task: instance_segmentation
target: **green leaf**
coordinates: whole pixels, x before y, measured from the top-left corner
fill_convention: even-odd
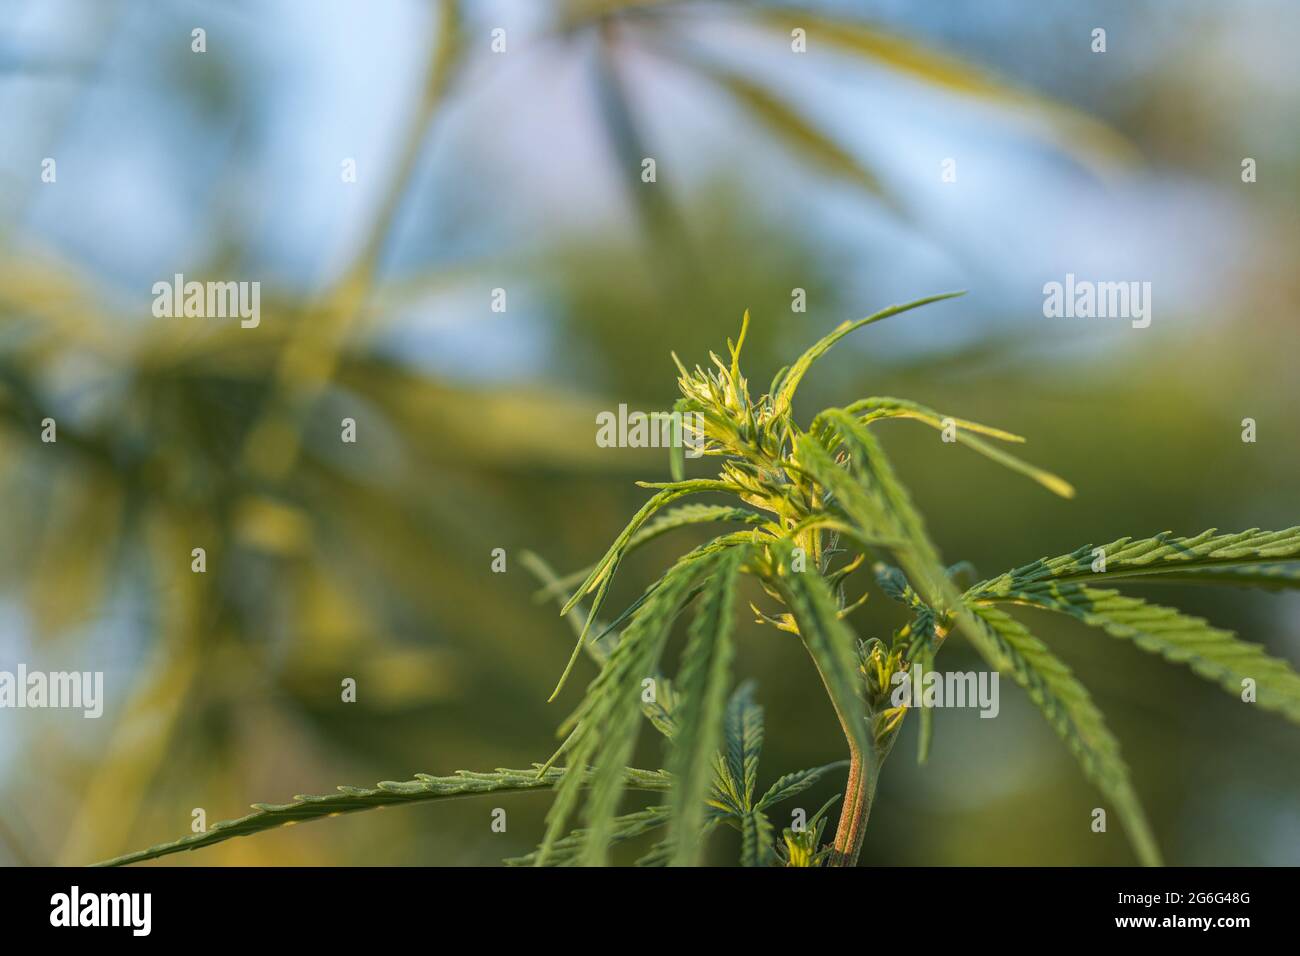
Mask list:
[[[655,844],[642,856],[635,861],[634,866],[639,867],[665,867],[669,865],[674,851],[674,843],[670,840],[664,840]]]
[[[664,867],[671,864],[675,850],[675,842],[669,838],[655,844],[641,857],[636,860],[634,865],[638,867]],[[715,813],[705,822],[701,836],[702,840],[707,837],[723,818]]]
[[[705,811],[715,814],[703,823],[703,833],[710,831],[718,821],[716,814],[726,814],[738,821],[742,820],[747,810],[736,804],[734,794],[743,792],[744,787],[731,783],[725,760],[720,754],[714,753],[710,762],[713,771],[712,796]],[[656,671],[658,692],[654,703],[642,702],[642,707],[654,726],[668,737],[676,733],[675,702],[677,694],[671,682]],[[556,580],[554,573],[543,560],[530,552],[520,555],[524,566],[532,572],[552,595],[559,592],[552,586]],[[675,844],[673,840],[664,840],[637,862],[638,866],[666,865],[672,860]],[[753,709],[761,726],[761,710],[752,704],[752,684],[737,689],[734,698],[738,711]],[[603,665],[609,656],[602,642],[589,642],[586,647],[594,660]],[[582,625],[576,618],[576,610],[566,616],[578,631]],[[737,732],[746,721],[739,719],[733,729]],[[703,511],[710,511],[712,506],[698,506]],[[751,727],[756,716],[752,714],[748,719]],[[685,506],[679,512],[698,507]],[[722,509],[740,511],[745,509]]]
[[[695,588],[716,569],[717,553],[692,560],[682,559],[668,571],[631,619],[618,644],[587,691],[582,702],[561,727],[561,732],[570,734],[562,750],[568,753],[571,766],[596,766],[590,794],[584,808],[584,823],[592,831],[584,851],[584,864],[604,863],[606,844],[624,786],[619,772],[630,756],[637,736],[643,680],[653,675],[676,613]],[[579,801],[580,786],[563,780],[556,789],[556,799],[547,818],[547,832],[538,853],[538,864],[545,864]]]
[[[760,21],[775,28],[788,39],[793,28],[806,29],[810,52],[825,46],[878,63],[896,74],[911,77],[935,87],[1001,107],[1021,122],[1025,122],[1064,152],[1096,170],[1134,163],[1139,156],[1131,143],[1109,126],[1071,107],[1018,88],[986,70],[861,22],[839,17],[819,16],[803,9],[768,8],[757,13]]]
[[[852,474],[837,465],[827,449],[811,434],[802,436],[797,443],[798,463],[833,496],[836,503],[865,536],[882,535],[899,539],[905,543],[889,547],[896,560],[928,605],[936,610],[954,606],[956,597],[936,548],[929,538],[922,519],[874,436],[851,415],[841,409],[830,409],[819,416],[849,452]]]
[[[1026,462],[976,437],[975,432],[1007,442],[1024,443],[1023,437],[978,423],[945,415],[912,401],[888,397],[872,397],[849,405],[845,410],[848,414],[861,415],[863,424],[886,418],[902,418],[916,420],[942,431],[945,427],[945,420],[955,426],[954,435],[957,441],[995,462],[1029,478],[1061,497],[1072,498],[1075,493],[1074,487],[1058,476]]]
[[[843,729],[870,767],[875,768],[876,756],[865,703],[860,692],[859,662],[855,650],[856,640],[852,632],[838,616],[839,607],[835,597],[825,580],[816,571],[791,572],[793,544],[785,539],[774,544],[773,551],[780,568],[769,581],[781,594],[813,659],[838,714],[845,725]]]
[[[1257,588],[1265,590],[1279,591],[1300,589],[1300,564],[1259,564],[1223,567],[1190,568],[1177,570],[1146,580],[1144,584],[1168,583],[1213,584]]]
[[[616,817],[611,827],[609,839],[610,845],[628,841],[666,826],[670,818],[669,808],[658,806]],[[578,866],[586,849],[590,831],[586,829],[578,829],[556,842],[546,865],[553,866]],[[534,851],[524,856],[506,859],[505,864],[509,866],[538,866],[539,851]]]
[[[459,771],[452,776],[439,777],[419,774],[415,780],[400,782],[385,781],[372,788],[338,787],[338,793],[320,796],[297,796],[292,802],[284,804],[253,804],[255,812],[244,817],[212,824],[206,831],[115,858],[96,865],[119,866],[204,847],[230,839],[297,823],[386,806],[417,803],[488,793],[519,791],[550,790],[567,778],[576,788],[588,785],[593,777],[590,771],[572,774],[565,768],[551,768],[539,777],[537,764],[531,770],[500,769],[485,773]],[[622,771],[623,784],[630,789],[662,792],[670,789],[671,779],[664,771],[649,771],[627,768]]]
[[[706,491],[729,491],[734,489],[728,483],[714,480],[699,479],[658,486],[660,490],[639,509],[583,583],[561,608],[561,615],[567,614],[587,593],[596,592],[587,619],[564,670],[549,700],[553,701],[561,691],[580,653],[586,636],[598,613],[618,564],[633,535],[658,510],[685,496]]]
[[[763,810],[776,803],[793,797],[813,786],[830,772],[848,767],[849,761],[843,760],[817,767],[793,772],[781,777],[771,786],[757,803],[756,809]]]
[[[1217,683],[1239,699],[1246,678],[1255,680],[1258,706],[1277,712],[1300,724],[1300,677],[1286,661],[1269,656],[1262,646],[1238,640],[1232,632],[1215,628],[1202,619],[1111,590],[1093,588],[1073,582],[1042,582],[1017,591],[1014,597],[1005,599],[1021,604],[1064,613],[1113,636],[1133,641],[1139,648],[1172,661],[1186,664],[1198,675]]]
[[[800,465],[822,485],[866,536],[873,532],[903,539],[903,544],[887,546],[910,580],[913,588],[890,587],[909,604],[915,596],[913,589],[920,592],[926,630],[922,646],[930,659],[945,638],[953,619],[967,637],[978,644],[984,640],[984,630],[961,599],[904,485],[896,476],[886,455],[866,426],[845,409],[829,409],[817,417],[827,430],[849,453],[853,475],[838,467],[814,434],[803,435],[797,445]],[[922,763],[927,759],[933,732],[933,715],[922,709],[918,759]]]
[[[918,709],[920,721],[919,725],[917,763],[924,765],[928,759],[933,739],[933,708],[923,706]],[[927,649],[922,655],[922,666],[926,672],[934,671],[935,654],[932,649]]]
[[[754,683],[747,681],[737,687],[728,703],[724,724],[724,749],[721,762],[722,775],[731,791],[729,795],[738,810],[745,812],[752,808],[757,778],[758,767],[765,736],[763,708],[754,701]]]
[[[742,842],[741,865],[745,867],[761,867],[770,865],[775,856],[773,844],[775,836],[775,829],[763,811],[755,809],[747,813],[742,822]]]
[[[846,321],[809,348],[789,369],[781,381],[780,388],[773,393],[773,417],[779,417],[789,410],[797,387],[814,362],[823,355],[842,338],[854,331],[867,325],[904,312],[935,302],[963,295],[961,290],[922,298],[907,303],[891,306],[864,318],[854,321]]]
[[[651,676],[656,682],[658,692],[652,702],[642,700],[642,710],[653,726],[665,736],[672,737],[675,727],[673,713],[675,705],[675,692],[671,681],[657,670]],[[593,627],[601,632],[599,636],[584,645],[589,657],[599,666],[603,666],[608,659],[612,647],[617,645],[620,635],[613,631],[618,622],[607,626],[596,620]],[[543,590],[560,600],[561,589],[557,587],[558,579],[553,571],[545,561],[531,551],[522,551],[519,561],[544,585]],[[577,606],[564,616],[576,635],[581,635],[583,626]],[[638,601],[626,614],[630,615],[644,601]]]
[[[675,842],[674,865],[692,865],[698,860],[705,814],[705,798],[713,778],[712,758],[723,736],[723,717],[726,706],[733,650],[731,637],[735,619],[735,589],[749,550],[740,546],[724,554],[699,597],[696,613],[676,683],[680,701],[668,767],[676,780],[671,802],[672,816],[670,839]]]
[[[739,522],[749,524],[761,524],[768,519],[754,510],[736,506],[689,504],[673,508],[648,523],[633,535],[624,551],[624,557],[647,543],[677,529],[698,524],[726,522]],[[539,599],[550,598],[579,584],[595,570],[593,565],[558,579],[550,573],[545,587],[535,596]]]
[[[1244,568],[1300,557],[1300,526],[1280,531],[1264,531],[1253,529],[1237,533],[1217,534],[1214,528],[1192,537],[1178,537],[1169,532],[1143,539],[1121,538],[1099,548],[1087,545],[1055,558],[1043,558],[975,585],[966,592],[971,598],[1012,597],[1018,591],[1041,581],[1085,581],[1091,585],[1103,581],[1155,576],[1168,580],[1183,578],[1193,582],[1206,573],[1236,567],[1243,570],[1243,576],[1252,576]],[[1102,554],[1105,560],[1104,570],[1093,570],[1094,564],[1099,568]]]
[[[1119,745],[1084,686],[1073,676],[1068,667],[1015,619],[995,607],[976,605],[971,610],[984,628],[971,642],[990,665],[1009,674],[1026,690],[1079,762],[1085,774],[1115,806],[1140,862],[1151,867],[1161,864],[1159,851],[1145,814],[1130,781],[1128,769],[1122,758]]]
[[[686,54],[680,45],[660,48],[674,57],[675,61],[697,72],[728,95],[746,114],[779,140],[794,153],[834,175],[841,177],[877,199],[888,199],[878,177],[859,159],[804,117],[799,110],[763,84],[702,57]]]

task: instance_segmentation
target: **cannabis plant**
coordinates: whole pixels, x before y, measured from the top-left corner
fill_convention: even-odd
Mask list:
[[[711,354],[713,368],[688,370],[676,357],[681,395],[674,410],[699,427],[694,448],[718,462],[715,478],[684,478],[682,448],[674,449],[672,482],[640,484],[654,492],[593,567],[560,579],[535,555],[524,557],[550,597],[573,591],[561,607],[574,623],[578,638],[552,698],[558,696],[581,652],[595,659],[600,671],[556,735],[562,742],[551,759],[532,768],[434,776],[256,806],[253,814],[110,862],[128,864],[292,823],[369,808],[504,791],[549,790],[555,795],[538,849],[511,864],[603,864],[612,845],[651,833],[660,835],[640,864],[698,863],[710,832],[723,825],[739,830],[742,865],[851,866],[858,860],[879,775],[911,707],[893,692],[914,663],[929,670],[949,639],[958,634],[996,671],[1008,675],[1026,691],[1121,818],[1137,856],[1145,864],[1159,864],[1159,852],[1116,741],[1088,692],[1048,647],[1007,611],[1017,605],[1061,613],[1180,664],[1247,701],[1300,723],[1300,678],[1288,664],[1204,621],[1112,589],[1112,582],[1151,579],[1289,588],[1300,582],[1300,529],[1121,539],[1032,562],[961,589],[961,566],[945,567],[920,515],[873,432],[874,422],[901,418],[920,422],[1067,498],[1072,486],[991,443],[1024,440],[1003,430],[956,418],[904,399],[875,397],[824,410],[801,427],[791,410],[796,391],[814,363],[845,335],[874,322],[957,294],[923,298],[838,327],[776,375],[767,391],[755,400],[740,367],[748,314],[726,360]],[[806,649],[845,734],[847,761],[785,774],[764,791],[756,784],[765,723],[748,681],[731,687],[739,583],[746,576],[759,583],[767,606],[750,605],[758,620],[789,634]],[[684,553],[628,607],[606,622],[599,617],[621,561],[646,542],[686,526],[721,523],[739,526]],[[906,607],[908,623],[886,636],[856,636],[846,620],[871,592],[851,600],[850,581],[867,570],[879,592]],[[776,834],[769,811],[847,765],[847,785],[802,826]],[[628,766],[644,718],[667,739],[666,768],[651,771]],[[669,678],[659,670],[675,619],[689,606],[694,612],[676,674]],[[628,790],[657,794],[649,808],[619,813]],[[931,710],[918,706],[921,759],[931,739]],[[727,495],[731,503],[678,503],[705,493]],[[833,809],[839,816],[833,839],[822,842]]]

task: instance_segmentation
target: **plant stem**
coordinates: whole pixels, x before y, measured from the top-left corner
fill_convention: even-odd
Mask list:
[[[849,747],[850,766],[832,853],[828,859],[828,866],[847,867],[856,866],[863,841],[877,781],[878,771],[883,755],[862,753],[850,731],[846,717],[835,703],[825,676],[814,657],[814,662],[840,723]]]
[[[875,789],[876,776],[850,739],[850,765],[839,822],[833,846],[833,851],[827,865],[841,867],[852,867],[856,865],[863,842]]]

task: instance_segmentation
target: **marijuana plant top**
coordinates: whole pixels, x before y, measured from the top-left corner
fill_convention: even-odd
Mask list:
[[[1024,441],[1005,431],[945,415],[908,400],[875,396],[821,411],[803,426],[793,417],[792,399],[813,364],[850,331],[956,293],[920,299],[841,325],[776,375],[767,391],[755,399],[739,366],[749,315],[726,359],[711,354],[712,368],[688,370],[676,357],[681,395],[674,409],[703,424],[703,453],[718,462],[716,478],[685,479],[680,448],[675,451],[672,482],[640,484],[654,492],[592,568],[558,579],[536,555],[523,558],[551,597],[575,588],[561,607],[579,634],[552,699],[556,699],[584,649],[601,668],[557,734],[563,742],[550,760],[527,769],[429,776],[254,807],[254,814],[109,862],[119,864],[145,860],[300,821],[375,807],[505,791],[552,790],[553,801],[539,848],[511,864],[605,864],[612,844],[657,832],[642,864],[697,864],[712,830],[725,825],[740,832],[743,865],[854,865],[859,855],[879,774],[910,708],[890,702],[896,675],[918,664],[929,671],[948,640],[958,637],[1025,690],[1120,817],[1139,861],[1158,865],[1159,852],[1116,741],[1086,689],[1044,643],[1008,612],[1015,605],[1059,612],[1196,672],[1246,701],[1300,723],[1300,678],[1289,664],[1197,618],[1113,590],[1111,583],[1149,578],[1282,589],[1300,585],[1300,529],[1122,539],[1037,560],[961,590],[872,431],[873,422],[901,418],[951,432],[960,443],[1068,498],[1071,485],[992,444]],[[757,786],[764,720],[748,681],[733,687],[732,661],[738,585],[743,575],[757,579],[767,606],[750,605],[756,617],[803,643],[844,731],[848,760],[785,774],[764,790]],[[735,526],[681,555],[637,600],[606,623],[599,616],[621,560],[644,543],[681,527],[706,524]],[[862,577],[906,608],[911,621],[887,636],[856,636],[845,620],[868,596],[850,600],[850,585]],[[776,834],[770,808],[847,767],[845,791],[814,814],[805,827]],[[667,739],[666,768],[649,771],[628,766],[644,718]],[[693,614],[676,675],[662,675],[659,663],[675,621],[688,606]],[[657,794],[649,808],[619,813],[628,789]],[[930,708],[918,707],[921,760],[930,746]],[[704,493],[727,495],[730,503],[678,503]],[[822,843],[829,818],[839,813],[833,837]],[[573,616],[589,600],[584,621]]]

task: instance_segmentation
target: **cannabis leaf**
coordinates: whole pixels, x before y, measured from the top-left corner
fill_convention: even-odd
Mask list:
[[[840,609],[826,581],[817,573],[791,571],[794,546],[786,540],[772,546],[778,569],[768,580],[779,590],[789,609],[843,724],[844,731],[859,755],[871,765],[876,761],[876,755],[868,724],[868,714],[859,688],[858,661],[854,652],[855,640],[851,630],[839,618]]]
[[[635,743],[640,700],[648,674],[656,667],[673,620],[693,591],[718,569],[719,552],[681,560],[667,573],[629,620],[620,642],[589,689],[581,704],[561,727],[561,734],[570,734],[560,752],[567,752],[572,765],[596,767],[590,795],[582,812],[590,832],[583,858],[584,863],[603,863],[607,831],[612,824],[623,787],[619,769],[627,760]],[[548,820],[547,831],[536,860],[544,865],[570,816],[576,808],[581,787],[575,778],[560,782]]]
[[[845,408],[846,414],[859,416],[864,425],[874,421],[893,418],[916,420],[942,431],[951,423],[955,440],[999,464],[1032,479],[1054,493],[1067,498],[1074,497],[1074,487],[1056,475],[1028,463],[978,438],[977,434],[989,436],[1005,442],[1024,443],[1023,437],[1000,429],[967,420],[944,415],[918,403],[902,399],[886,397],[874,397],[855,402]]]
[[[841,761],[783,775],[756,800],[758,771],[765,733],[763,711],[754,699],[754,684],[747,681],[738,686],[727,705],[723,752],[714,758],[716,774],[709,804],[714,813],[709,822],[709,826],[722,822],[739,831],[742,837],[741,866],[765,866],[775,861],[774,828],[766,812],[774,805],[804,792],[833,771],[844,768],[849,761]]]
[[[1145,539],[1122,538],[1101,547],[1085,545],[1070,553],[1053,558],[1043,558],[976,585],[967,592],[973,596],[1009,597],[1029,585],[1046,580],[1062,582],[1087,581],[1094,584],[1098,581],[1157,576],[1164,580],[1202,581],[1204,575],[1231,571],[1246,580],[1263,579],[1291,582],[1291,575],[1276,572],[1272,575],[1258,567],[1261,563],[1300,558],[1300,526],[1280,531],[1252,529],[1237,533],[1218,534],[1213,528],[1193,537],[1177,537],[1168,532]]]
[[[1130,545],[1109,546],[1103,551],[1115,550],[1102,572],[1089,548],[1025,567],[969,589],[967,600],[988,606],[997,602],[1035,607],[1067,615],[1174,662],[1184,663],[1198,674],[1239,696],[1247,679],[1255,683],[1258,704],[1300,724],[1300,676],[1287,662],[1269,655],[1262,646],[1239,640],[1234,634],[1179,611],[1104,588],[1091,587],[1079,580],[1081,562],[1095,578],[1139,578],[1144,575],[1160,575],[1167,580],[1198,580],[1201,574],[1231,575],[1237,568],[1220,566],[1224,561],[1252,561],[1266,549],[1269,558],[1295,553],[1300,544],[1293,532],[1247,532],[1237,535],[1204,535],[1172,541],[1153,538]],[[1291,581],[1285,571],[1260,574],[1259,567],[1248,563],[1239,583],[1255,584],[1260,579]]]
[[[581,651],[582,645],[602,604],[617,567],[637,530],[660,509],[685,496],[708,491],[735,491],[734,487],[725,482],[709,480],[695,480],[678,482],[662,487],[635,515],[588,576],[561,609],[562,614],[567,613],[581,598],[595,591],[587,620],[564,670],[550,699],[554,700],[562,689]]]
[[[775,418],[788,412],[798,386],[815,361],[827,352],[839,341],[852,332],[867,325],[925,305],[963,295],[961,290],[927,297],[888,307],[864,318],[843,323],[804,352],[773,387],[772,410]]]
[[[561,579],[532,553],[522,559],[543,585],[538,597],[557,599],[577,584],[560,608],[577,635],[556,695],[584,649],[600,670],[559,730],[562,742],[549,762],[532,770],[430,777],[271,806],[201,834],[112,861],[134,862],[295,821],[396,803],[493,790],[551,789],[555,796],[538,849],[508,862],[541,865],[602,865],[611,845],[666,829],[639,865],[696,864],[708,834],[723,824],[740,832],[742,865],[808,866],[856,863],[881,769],[911,706],[894,703],[891,691],[914,660],[931,671],[951,632],[961,633],[987,662],[1023,687],[1117,813],[1141,863],[1159,864],[1160,853],[1119,746],[1088,691],[1046,644],[1002,608],[1014,604],[1062,613],[1178,663],[1234,692],[1253,680],[1260,704],[1300,723],[1300,678],[1288,663],[1195,617],[1101,586],[1119,580],[1232,583],[1281,589],[1300,583],[1300,529],[1131,539],[1035,561],[959,592],[954,579],[969,573],[965,563],[946,566],[919,510],[875,435],[876,421],[903,418],[946,430],[977,452],[1067,498],[1074,492],[1067,482],[984,441],[1021,442],[1020,436],[892,397],[873,397],[818,413],[803,431],[790,408],[798,386],[816,360],[850,331],[951,294],[917,300],[838,327],[774,377],[770,391],[754,399],[739,364],[750,321],[747,312],[726,360],[712,353],[710,370],[677,363],[681,396],[674,408],[701,415],[703,452],[720,460],[718,478],[640,484],[654,492],[593,566]],[[755,611],[758,621],[798,637],[817,671],[845,735],[849,760],[784,775],[760,795],[757,776],[766,726],[750,681],[731,692],[736,592],[744,575],[753,576],[779,608]],[[621,612],[605,622],[598,616],[621,561],[635,548],[673,530],[717,522],[741,522],[744,529],[716,535],[684,553]],[[801,828],[775,835],[769,808],[806,790],[848,762],[848,777],[833,843],[820,843],[834,797]],[[873,570],[879,590],[908,609],[908,622],[888,637],[859,640],[847,620],[868,596],[848,601],[847,579],[863,565]],[[667,738],[669,771],[628,770],[643,715]],[[677,617],[695,606],[677,674],[670,680],[660,666]],[[619,813],[628,789],[667,791],[667,800],[649,808]],[[925,760],[934,726],[928,708],[920,707],[919,759]],[[736,504],[671,504],[703,492],[730,494]],[[563,756],[572,771],[551,766]]]
[[[986,639],[972,642],[991,667],[1008,672],[1026,691],[1081,764],[1085,774],[1113,801],[1140,860],[1146,865],[1161,865],[1160,855],[1153,834],[1130,781],[1128,769],[1121,756],[1119,743],[1109,730],[1087,691],[1064,664],[1015,619],[993,607],[975,606],[975,615],[985,626]]]
[[[691,865],[700,856],[705,797],[712,774],[712,756],[723,734],[722,722],[730,680],[734,618],[735,586],[748,550],[738,547],[724,554],[702,593],[676,684],[682,698],[668,766],[677,781],[672,798],[673,821],[671,836],[677,848],[673,861],[679,865]]]
[[[373,788],[339,787],[338,793],[319,796],[297,796],[292,802],[284,804],[253,804],[254,812],[244,817],[212,824],[206,831],[103,862],[101,866],[119,866],[204,847],[230,839],[297,823],[380,807],[426,802],[496,792],[550,790],[566,779],[575,787],[589,786],[594,775],[586,770],[570,774],[567,768],[553,767],[540,774],[541,764],[526,770],[503,769],[482,773],[463,771],[442,777],[418,774],[414,780],[401,782],[383,781]],[[623,785],[630,789],[660,792],[669,790],[671,779],[664,771],[649,771],[626,768],[621,773]]]
[[[628,841],[665,827],[671,820],[669,807],[657,806],[616,817],[609,828],[608,842],[612,845]],[[591,833],[590,829],[579,829],[556,841],[549,855],[547,866],[575,866],[580,864],[586,852]],[[510,866],[540,866],[539,849],[521,857],[509,858],[503,862]]]

